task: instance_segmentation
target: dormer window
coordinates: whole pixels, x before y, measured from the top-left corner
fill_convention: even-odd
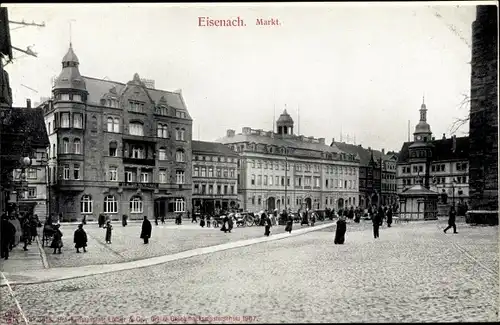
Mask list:
[[[79,94],[73,94],[72,96],[72,100],[75,101],[81,102],[82,100],[81,95]]]
[[[133,101],[129,101],[129,111],[139,113],[144,113],[144,103],[137,102]]]
[[[167,107],[162,105],[162,106],[157,107],[156,109],[156,113],[163,116],[167,116],[168,114],[168,109]]]
[[[185,112],[181,111],[177,110],[179,111],[176,111],[176,117],[181,118],[186,118],[186,116]]]

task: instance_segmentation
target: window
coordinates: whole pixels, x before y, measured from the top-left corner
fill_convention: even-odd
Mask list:
[[[223,172],[223,177],[226,178],[228,177],[228,169],[224,169]]]
[[[234,178],[235,177],[235,173],[234,169],[231,169],[230,172],[230,178]]]
[[[70,98],[69,94],[60,94],[60,100],[67,101],[71,100],[70,99]]]
[[[138,146],[133,146],[132,149],[132,158],[137,159],[144,159],[145,155],[144,153],[144,149],[142,147]]]
[[[73,144],[73,152],[76,154],[81,154],[81,143],[80,139],[74,139]]]
[[[105,197],[104,202],[104,213],[117,213],[118,211],[118,203],[116,199],[113,195],[109,195]]]
[[[273,176],[270,176],[269,179],[269,186],[273,186]]]
[[[65,154],[70,152],[69,145],[69,139],[67,138],[63,138],[63,153]]]
[[[262,175],[258,175],[257,178],[257,185],[261,185],[262,183]]]
[[[61,128],[69,128],[70,126],[70,113],[61,113]]]
[[[80,178],[80,166],[77,164],[75,164],[74,167],[73,172],[74,170],[74,178],[75,180],[79,180]]]
[[[176,111],[176,117],[181,118],[185,118],[186,116],[185,112],[180,111]]]
[[[185,175],[184,171],[182,171],[178,170],[177,172],[176,170],[176,184],[184,184],[185,182]]]
[[[182,129],[177,128],[176,131],[176,140],[180,141],[184,141],[185,139],[185,131],[186,130]]]
[[[129,101],[129,111],[135,112],[138,113],[143,113],[144,111],[144,103],[141,103],[133,101]]]
[[[211,185],[208,185],[208,194],[213,194],[213,185],[209,184]]]
[[[83,121],[82,114],[78,113],[74,113],[73,118],[73,127],[75,128],[82,129],[83,127]]]
[[[130,213],[143,213],[143,203],[141,197],[137,196],[135,196],[131,198],[130,203]]]
[[[48,122],[48,124],[47,133],[50,134],[52,132],[51,127],[51,122]]]
[[[81,99],[81,95],[77,94],[73,94],[72,96],[72,100],[75,101],[82,101]]]
[[[115,117],[116,118],[108,117],[107,120],[107,130],[108,132],[119,133],[119,118]]]
[[[267,187],[268,183],[268,176],[266,175],[264,175],[264,181],[263,185],[266,185]]]
[[[255,185],[255,176],[253,173],[251,176],[251,185]]]
[[[163,115],[163,116],[167,116],[168,114],[168,110],[166,106],[161,106],[156,108],[156,114]]]
[[[141,175],[141,182],[144,183],[148,183],[149,181],[149,174],[146,172],[142,172]]]
[[[166,155],[166,149],[162,147],[162,148],[159,149],[159,160],[167,160]]]
[[[252,160],[251,162],[252,168],[255,168],[255,161]]]
[[[65,180],[69,180],[70,178],[70,170],[69,165],[64,165],[63,168],[63,179]]]
[[[221,193],[221,185],[217,185],[217,195],[220,195]]]
[[[208,170],[208,177],[213,177],[214,175],[213,171],[213,167],[209,167]]]
[[[196,165],[193,169],[193,175],[194,177],[198,177],[199,175],[199,167],[197,166]]]
[[[467,169],[467,163],[462,163],[458,162],[460,163],[456,163],[456,170],[459,171],[466,171]]]
[[[160,170],[159,173],[159,183],[164,183],[168,182],[166,180],[166,171],[164,170]]]
[[[36,187],[29,187],[28,190],[28,198],[36,198],[37,194]]]
[[[36,179],[37,177],[37,170],[34,168],[29,168],[28,170],[28,174],[27,178],[30,179]]]
[[[222,172],[221,168],[217,168],[216,171],[216,177],[220,178],[222,174],[220,173]]]
[[[176,161],[179,162],[184,162],[185,160],[185,155],[184,151],[180,150],[177,150],[176,153]]]
[[[109,156],[116,157],[117,155],[117,145],[116,141],[111,141],[109,144]]]
[[[109,176],[108,180],[111,181],[115,181],[119,180],[117,178],[117,167],[110,167],[109,170]]]
[[[131,171],[126,171],[125,176],[126,174],[126,182],[133,182],[133,172]]]
[[[252,196],[251,201],[253,206],[254,204],[255,206],[255,196]]]
[[[226,185],[224,185],[224,195],[227,195],[228,193],[228,186]]]
[[[185,212],[185,207],[186,205],[184,199],[180,198],[175,200],[175,211],[173,212]]]
[[[168,138],[168,129],[166,124],[158,123],[157,132],[157,137],[162,138]]]
[[[201,167],[201,177],[206,177],[206,167]]]
[[[143,128],[143,124],[142,124],[138,122],[133,122],[129,123],[129,134],[132,135],[140,136],[144,136]]]
[[[92,214],[93,203],[92,199],[90,195],[83,195],[81,199],[81,213],[88,214]]]

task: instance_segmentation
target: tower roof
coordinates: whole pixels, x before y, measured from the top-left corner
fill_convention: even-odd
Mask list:
[[[286,108],[281,115],[279,117],[277,121],[277,124],[293,124],[294,122],[292,118],[287,112]]]
[[[74,52],[72,47],[72,43],[70,43],[70,46],[67,53],[66,54],[63,58],[62,61],[62,63],[69,62],[73,62],[79,64],[79,62],[78,58]]]
[[[64,89],[72,89],[77,90],[86,91],[86,86],[85,81],[80,74],[78,66],[79,64],[78,58],[74,52],[71,43],[70,44],[68,51],[62,60],[62,70],[60,74],[56,80],[54,85],[53,90]]]

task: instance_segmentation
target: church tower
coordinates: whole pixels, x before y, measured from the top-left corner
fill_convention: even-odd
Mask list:
[[[423,142],[427,142],[432,140],[432,133],[430,127],[430,126],[427,122],[427,109],[425,103],[425,99],[423,98],[422,104],[420,110],[420,119],[418,124],[416,125],[414,135],[414,141]]]
[[[276,123],[279,136],[280,135],[293,135],[293,130],[294,122],[291,116],[288,114],[286,108],[284,111],[279,117]]]
[[[416,125],[414,135],[414,142],[409,147],[409,152],[410,156],[409,160],[411,164],[411,172],[415,177],[415,184],[420,184],[429,189],[430,167],[430,163],[432,159],[432,152],[434,146],[432,142],[432,134],[430,126],[427,122],[427,109],[423,98],[423,101],[420,110],[420,122]]]

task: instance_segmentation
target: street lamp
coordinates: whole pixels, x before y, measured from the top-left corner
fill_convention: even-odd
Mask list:
[[[456,181],[454,177],[452,179],[452,202],[454,209],[455,207],[455,187]]]

